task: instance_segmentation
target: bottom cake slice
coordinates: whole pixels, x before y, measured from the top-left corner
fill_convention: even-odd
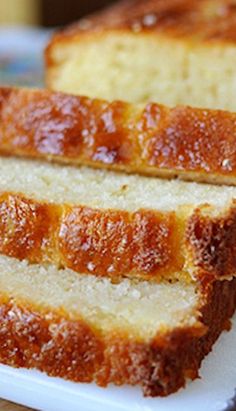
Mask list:
[[[26,262],[0,255],[0,362],[16,367],[36,368],[49,374],[80,382],[94,381],[101,386],[105,386],[109,383],[139,385],[143,388],[144,395],[155,396],[165,396],[184,386],[188,378],[196,378],[202,360],[209,351],[222,330],[228,326],[236,305],[236,279],[229,281],[217,281],[203,285],[165,282],[157,284],[144,281],[135,282],[128,279],[123,280],[117,284],[113,284],[110,279],[78,274],[70,270],[59,270],[52,266],[30,265]]]

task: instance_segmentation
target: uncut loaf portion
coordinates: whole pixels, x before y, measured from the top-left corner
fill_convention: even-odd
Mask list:
[[[236,185],[236,114],[223,111],[194,109],[189,107],[177,107],[172,109],[153,103],[145,105],[132,105],[119,101],[109,102],[102,100],[95,100],[84,97],[77,97],[45,90],[34,90],[7,88],[0,88],[0,154],[6,154],[42,158],[79,165],[80,164],[128,172],[168,178],[178,177],[185,180],[222,184]]]
[[[201,281],[230,278],[236,274],[236,187],[218,186],[138,176],[103,170],[52,164],[46,162],[9,157],[0,157],[0,253],[23,260],[26,259],[32,263],[52,263],[59,267],[67,267],[79,272],[111,277],[115,281],[124,276],[159,281],[164,278],[171,280],[179,279],[190,282],[197,279]]]
[[[156,101],[172,106],[179,104],[187,104],[198,107],[218,108],[236,111],[236,83],[235,78],[236,56],[236,9],[234,0],[124,0],[106,10],[82,20],[54,35],[46,51],[47,79],[47,86],[55,90],[104,98],[109,100],[118,99],[135,102]]]
[[[145,396],[166,396],[184,386],[187,379],[196,379],[202,359],[209,351],[222,330],[226,328],[236,306],[236,279],[212,282],[200,287],[196,284],[166,283],[155,284],[144,281],[134,283],[126,278],[118,284],[114,284],[108,279],[79,274],[69,270],[57,270],[54,266],[30,265],[26,262],[0,255],[0,362],[15,367],[34,368],[43,371],[52,376],[57,376],[79,382],[89,382],[94,381],[101,386],[107,386],[108,383],[138,385],[142,387]]]

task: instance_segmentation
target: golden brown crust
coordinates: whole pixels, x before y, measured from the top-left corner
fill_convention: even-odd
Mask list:
[[[190,282],[193,276],[203,281],[208,278],[228,278],[236,275],[236,203],[216,217],[211,215],[212,209],[205,206],[195,209],[190,213],[181,209],[174,212],[160,212],[152,210],[141,210],[134,212],[119,210],[90,208],[86,206],[46,203],[15,193],[0,193],[0,253],[20,259],[26,259],[32,263],[39,263],[50,262],[60,267],[72,269],[77,272],[93,274],[99,276],[107,276],[115,280],[124,277],[150,279],[158,282],[163,278],[172,279],[181,278]]]
[[[190,218],[187,225],[186,234],[187,242],[193,263],[200,271],[207,272],[210,274],[213,272],[217,277],[226,277],[231,274],[235,274],[236,268],[236,244],[235,240],[236,236],[236,210],[234,206],[223,216],[213,217],[207,216],[201,213],[201,210],[195,210],[193,214]]]
[[[57,42],[70,40],[74,38],[80,38],[95,32],[118,30],[133,32],[135,35],[153,33],[160,34],[174,38],[182,38],[186,41],[197,42],[222,42],[235,43],[236,39],[236,6],[234,0],[123,0],[111,7],[76,23],[55,35],[47,51],[47,57],[50,58],[50,47]]]
[[[62,312],[45,311],[26,302],[21,302],[1,296],[0,311],[0,362],[16,367],[36,368],[47,373],[52,376],[57,376],[77,382],[87,382],[94,381],[101,386],[106,386],[110,383],[137,385],[141,386],[145,396],[166,396],[184,386],[187,378],[196,378],[202,360],[209,351],[221,332],[226,326],[236,307],[236,280],[210,283],[202,294],[202,305],[199,319],[202,325],[181,328],[158,335],[149,343],[112,331],[105,335],[89,325],[81,319],[73,320]]]
[[[64,213],[59,234],[59,248],[63,263],[67,267],[80,272],[89,272],[99,275],[105,275],[114,278],[121,276],[139,277],[158,279],[171,276],[183,267],[184,257],[180,246],[181,240],[181,222],[174,213],[160,213],[155,211],[141,210],[133,213],[115,210],[99,210],[82,207],[71,207]]]
[[[20,259],[27,258],[29,261],[38,262],[50,260],[50,255],[52,250],[56,249],[56,238],[57,234],[56,229],[59,225],[59,219],[60,211],[59,207],[49,204],[44,204],[27,198],[21,195],[6,193],[0,193],[0,250],[6,255],[13,256]],[[53,254],[52,258],[57,262],[56,255]]]
[[[67,267],[79,272],[111,277],[115,279],[123,276],[159,279],[163,277],[171,277],[177,272],[182,270],[184,259],[181,243],[183,237],[181,221],[174,213],[163,213],[145,210],[141,210],[133,213],[120,210],[102,210],[81,206],[58,205],[49,203],[44,203],[28,198],[21,194],[3,193],[0,196],[0,253],[20,259],[27,259],[32,263],[51,262],[61,267]]]
[[[15,155],[46,159],[73,164],[81,164],[143,174],[170,178],[177,176],[183,179],[188,180],[230,184],[236,184],[236,152],[235,148],[236,134],[236,114],[218,110],[206,110],[187,107],[177,107],[172,109],[156,104],[149,103],[143,109],[137,106],[117,101],[111,103],[103,101],[40,90],[2,89],[0,91],[0,155]]]

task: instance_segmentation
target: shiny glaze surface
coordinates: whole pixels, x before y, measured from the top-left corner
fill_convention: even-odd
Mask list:
[[[168,277],[182,269],[184,261],[183,251],[180,246],[181,242],[181,224],[174,213],[165,213],[143,210],[134,213],[122,211],[93,209],[88,207],[42,203],[19,194],[9,193],[3,193],[0,197],[0,253],[20,259],[26,259],[32,263],[51,262],[61,267],[67,267],[79,272],[103,276],[109,276],[115,279],[124,276],[150,278],[157,280],[163,276]]]
[[[235,240],[236,236],[236,214],[235,201],[233,206],[224,217],[210,217],[202,214],[200,210],[196,210],[190,218],[187,225],[186,234],[188,241],[190,253],[195,266],[210,274],[212,270],[216,273],[218,277],[221,277],[236,273],[236,244]]]
[[[55,249],[55,229],[59,223],[59,214],[56,206],[44,204],[24,197],[16,194],[6,193],[0,194],[0,248],[1,252],[7,255],[22,259],[26,258],[34,262],[38,262],[50,259],[50,251]]]
[[[206,181],[207,179],[206,174],[209,174],[234,176],[236,168],[236,115],[225,111],[208,110],[186,107],[177,107],[169,110],[154,104],[148,104],[144,110],[140,125],[140,136],[141,140],[140,145],[145,153],[147,164],[162,169],[172,169],[178,171],[193,171],[205,174]]]
[[[60,248],[66,266],[76,271],[108,275],[112,277],[127,276],[138,276],[156,278],[170,275],[183,267],[184,258],[179,243],[181,243],[181,225],[174,213],[163,213],[145,210],[141,210],[135,213],[131,213],[111,210],[103,211],[80,207],[73,207],[64,216],[59,234]]]
[[[213,344],[223,329],[225,329],[236,307],[236,279],[232,281],[222,281],[209,284],[202,292],[198,326],[180,328],[158,333],[149,344],[113,330],[105,335],[85,322],[82,318],[72,319],[63,311],[57,311],[47,310],[34,306],[31,302],[14,300],[11,296],[0,296],[0,362],[16,367],[36,368],[52,376],[57,376],[77,382],[88,382],[95,381],[98,385],[106,387],[109,383],[119,384],[141,385],[145,396],[166,396],[184,386],[187,378],[196,379],[202,359],[211,349]]]
[[[236,39],[236,5],[235,0],[124,0],[101,12],[82,20],[67,28],[55,36],[53,41],[62,41],[83,33],[89,33],[94,31],[115,30],[127,30],[135,34],[142,33],[155,32],[167,35],[176,38],[184,37],[190,41],[224,42],[235,43]]]
[[[137,106],[117,101],[111,103],[103,101],[40,90],[0,89],[0,154],[5,155],[16,155],[47,159],[74,164],[81,164],[149,175],[167,177],[178,177],[188,180],[229,184],[236,184],[236,114],[218,110],[208,110],[186,107],[178,107],[171,109],[158,104],[150,103],[144,107]]]
[[[45,203],[27,197],[22,194],[10,193],[1,193],[0,198],[0,253],[20,259],[26,259],[32,263],[52,263],[59,267],[67,267],[77,272],[109,277],[118,281],[121,277],[140,278],[159,281],[163,278],[174,280],[179,277],[185,281],[191,281],[193,276],[203,282],[213,278],[230,278],[236,274],[236,214],[235,203],[229,208],[216,217],[206,212],[206,206],[199,207],[191,212],[185,212],[181,209],[174,212],[161,212],[150,210],[140,210],[136,212],[131,212],[119,210],[90,208],[86,206]]]
[[[77,97],[64,94],[37,90],[31,91],[20,89],[0,89],[0,151],[8,151],[13,154],[19,152],[34,156],[64,156],[79,162],[78,157],[107,164],[125,164],[132,159],[133,151],[131,135],[129,139],[129,124],[126,119],[129,105],[121,102],[108,103],[104,101],[94,100],[84,97]]]

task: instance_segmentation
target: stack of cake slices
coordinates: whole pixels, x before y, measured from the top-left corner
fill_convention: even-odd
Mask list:
[[[79,382],[94,382],[103,387],[110,383],[139,385],[147,396],[166,396],[184,386],[187,380],[197,378],[202,361],[224,329],[228,329],[236,303],[236,114],[220,110],[191,108],[186,106],[171,108],[160,104],[139,102],[145,97],[162,101],[167,92],[163,84],[163,67],[169,68],[167,83],[173,92],[169,103],[186,102],[187,96],[178,73],[187,53],[200,62],[199,51],[208,59],[219,58],[219,49],[228,57],[235,51],[235,44],[216,42],[211,24],[217,21],[221,36],[226,38],[236,16],[227,2],[197,1],[132,0],[124,2],[99,16],[89,19],[53,38],[46,52],[48,86],[55,91],[6,88],[0,90],[0,362],[15,367],[35,368],[48,374]],[[208,89],[194,97],[198,88],[204,87],[207,74],[202,84],[191,81],[189,100],[193,105],[208,106],[215,91],[210,80]],[[60,93],[56,89],[116,99],[118,91],[136,103],[102,100]],[[139,70],[153,91],[154,96],[147,91],[138,75]],[[225,108],[231,103],[228,86],[225,82]],[[218,3],[230,12],[218,16]],[[132,73],[135,86],[129,80],[130,90],[124,82]],[[159,67],[165,51],[169,51],[168,59]],[[194,76],[193,63],[186,67]],[[173,58],[182,52],[179,63]],[[135,88],[142,99],[131,93]],[[150,77],[154,63],[157,71]],[[96,77],[101,68],[104,77]],[[199,41],[200,27],[204,34]],[[132,44],[130,56],[125,55]],[[176,79],[170,73],[176,69]],[[86,70],[89,82],[83,78]],[[216,107],[221,100],[214,99]],[[223,64],[221,74],[227,70]],[[111,53],[115,46],[115,58]],[[117,64],[123,58],[124,65]]]

